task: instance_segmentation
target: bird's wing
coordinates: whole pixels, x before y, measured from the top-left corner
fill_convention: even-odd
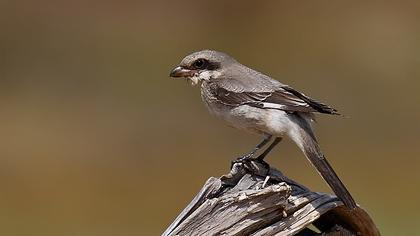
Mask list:
[[[293,112],[317,112],[329,114],[339,114],[336,109],[315,100],[301,93],[289,86],[284,85],[277,81],[263,75],[259,74],[261,76],[258,80],[248,79],[221,78],[214,81],[210,85],[213,95],[223,104],[231,106],[248,105],[268,109],[276,109]]]

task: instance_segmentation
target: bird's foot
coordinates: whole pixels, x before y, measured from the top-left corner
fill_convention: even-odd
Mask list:
[[[263,160],[265,159],[256,158],[255,161],[261,164],[269,171],[271,167],[270,166],[266,161]]]
[[[245,164],[245,165],[251,163],[251,162],[255,162],[260,164],[264,166],[267,170],[270,170],[270,165],[266,162],[265,162],[263,158],[258,158],[260,157],[255,158],[252,156],[256,153],[249,153],[237,159],[232,161],[231,164],[231,169],[232,169],[234,165],[238,163]]]
[[[265,161],[264,160],[264,159],[266,155],[264,152],[263,154],[262,154],[255,158],[255,161],[263,165],[266,169],[270,170],[270,165]]]
[[[255,154],[255,151],[252,152],[251,152],[240,157],[235,160],[231,161],[231,170],[233,166],[233,165],[237,163],[241,163],[245,164],[243,163],[248,162],[256,159],[252,158]]]

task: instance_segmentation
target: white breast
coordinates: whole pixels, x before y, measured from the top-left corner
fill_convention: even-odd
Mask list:
[[[263,109],[250,106],[246,105],[236,107],[227,109],[225,108],[213,110],[213,113],[225,120],[232,126],[252,133],[265,134],[270,134],[281,137],[290,130],[290,121],[286,112],[280,110],[268,109]]]

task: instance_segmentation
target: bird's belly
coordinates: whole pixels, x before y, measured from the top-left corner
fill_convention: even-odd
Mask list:
[[[289,123],[290,121],[286,112],[279,110],[267,109],[263,109],[250,106],[246,105],[242,105],[237,107],[225,107],[227,106],[214,107],[210,109],[212,113],[228,122],[233,127],[253,133],[262,134],[269,134],[274,135],[280,137],[284,135],[288,130],[290,126]]]

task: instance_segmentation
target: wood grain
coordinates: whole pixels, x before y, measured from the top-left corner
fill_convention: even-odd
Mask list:
[[[369,215],[360,207],[350,211],[335,195],[313,192],[304,186],[286,177],[279,171],[256,162],[252,161],[244,163],[236,163],[229,173],[219,178],[210,177],[194,198],[172,223],[162,235],[166,236],[181,235],[251,235],[255,236],[286,235],[320,235],[339,236],[356,235],[379,236],[379,232]]]

